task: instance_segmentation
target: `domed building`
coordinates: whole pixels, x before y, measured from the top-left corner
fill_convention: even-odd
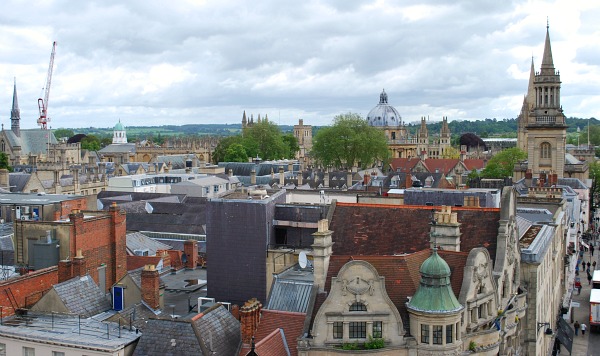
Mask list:
[[[418,131],[416,136],[409,133],[397,109],[388,103],[388,96],[384,89],[380,95],[379,103],[368,113],[366,119],[369,125],[383,130],[388,141],[388,145],[392,158],[409,158],[413,157],[428,158],[442,158],[444,152],[450,145],[450,131],[447,122],[447,118],[444,117],[439,137],[430,141],[426,124],[425,117],[421,118],[421,126]]]
[[[125,129],[121,122],[120,123],[120,119],[117,124],[115,126],[113,130],[113,136],[112,143],[115,144],[124,144],[128,143]]]

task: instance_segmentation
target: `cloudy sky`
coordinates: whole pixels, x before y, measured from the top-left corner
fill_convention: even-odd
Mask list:
[[[407,123],[428,115],[431,120],[451,119],[513,118],[518,114],[526,88],[532,55],[537,69],[541,63],[547,21],[549,17],[554,62],[562,78],[562,103],[567,116],[599,117],[600,102],[600,1],[399,0],[261,1],[222,0],[30,1],[3,0],[0,15],[0,123],[9,126],[14,77],[16,77],[22,128],[35,128],[38,115],[37,99],[43,96],[52,43],[58,41],[49,105],[52,127],[111,127],[120,119],[125,126],[207,123],[240,123],[243,111],[285,124],[294,124],[301,118],[310,125],[328,125],[336,114],[352,111],[365,116],[378,102],[382,88]]]

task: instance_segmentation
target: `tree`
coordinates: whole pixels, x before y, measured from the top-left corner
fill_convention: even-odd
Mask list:
[[[73,136],[74,136],[74,134],[73,130],[69,129],[60,128],[55,130],[54,129],[54,134],[57,139],[66,138],[68,139],[69,138]]]
[[[229,162],[247,162],[248,158],[248,156],[245,149],[242,145],[238,143],[235,143],[226,148],[225,152],[224,161]]]
[[[81,142],[81,148],[93,151],[98,151],[100,148],[100,141],[96,136],[92,135],[88,135],[82,139]]]
[[[600,162],[592,162],[589,166],[589,176],[592,180],[592,184],[590,190],[590,196],[592,201],[590,206],[597,205],[598,198],[597,194],[600,193]]]
[[[338,168],[350,168],[354,166],[360,166],[361,168],[370,167],[379,161],[386,162],[389,158],[389,153],[385,136],[383,131],[371,126],[358,114],[354,113],[347,113],[335,117],[332,126],[321,128],[314,137],[314,142],[312,150],[313,156],[318,163],[323,166],[332,166]]]
[[[287,152],[286,156],[289,158],[293,158],[299,150],[298,140],[296,138],[292,133],[287,133],[282,136],[283,141],[286,146],[287,150]]]
[[[218,144],[212,154],[213,163],[217,164],[219,162],[224,162],[226,161],[225,157],[226,153],[228,147],[234,144],[242,144],[242,137],[238,135],[239,136],[232,136],[221,138]]]
[[[9,163],[9,159],[8,155],[4,152],[0,152],[0,169],[6,169],[10,172],[14,171],[13,170]]]
[[[460,158],[460,152],[457,148],[453,147],[449,147],[445,149],[444,150],[441,158],[448,159],[456,159]]]
[[[527,153],[516,147],[503,150],[491,158],[481,173],[481,177],[486,178],[502,178],[511,177],[513,174],[514,167],[516,163],[527,158]]]
[[[256,147],[257,152],[256,153],[259,157],[265,160],[270,160],[288,158],[293,158],[296,152],[290,153],[290,146],[284,142],[282,132],[276,124],[269,121],[263,120],[263,121],[254,123],[253,125],[244,129],[243,133],[244,143],[244,147],[248,148],[247,151],[251,151],[251,148]]]

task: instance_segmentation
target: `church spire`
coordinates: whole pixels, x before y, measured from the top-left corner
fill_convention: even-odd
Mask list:
[[[20,138],[20,110],[18,104],[17,92],[16,83],[16,77],[14,80],[14,84],[13,101],[11,111],[11,129],[16,136]]]
[[[549,33],[549,25],[547,25],[547,29],[545,41],[545,45],[544,49],[542,62],[541,67],[541,74],[554,74],[554,67],[552,54],[550,38]]]
[[[532,55],[531,63],[530,74],[526,99],[528,107],[523,109],[530,110],[533,105],[535,101],[535,88],[534,84],[535,78],[535,70],[533,57]]]

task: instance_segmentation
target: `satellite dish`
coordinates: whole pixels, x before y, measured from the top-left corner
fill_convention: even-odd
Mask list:
[[[299,264],[302,269],[306,268],[308,261],[307,256],[305,251],[301,251],[299,255]]]

